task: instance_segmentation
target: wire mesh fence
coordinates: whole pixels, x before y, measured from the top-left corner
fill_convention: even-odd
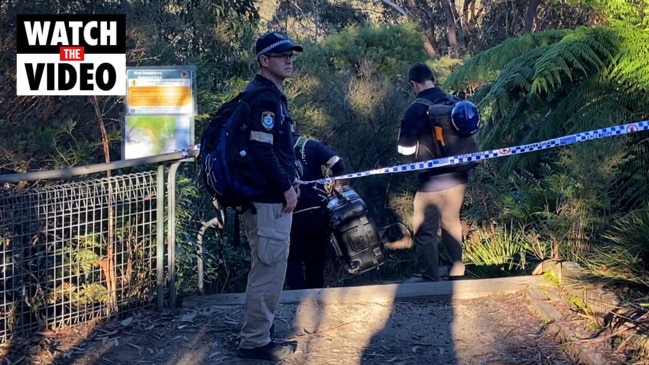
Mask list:
[[[60,185],[15,192],[0,192],[0,343],[4,343],[15,337],[27,337],[31,333],[48,328],[82,324],[94,319],[107,317],[117,313],[121,314],[152,305],[156,294],[156,270],[157,219],[163,212],[163,207],[157,207],[157,194],[164,194],[156,184],[157,173],[154,171],[80,182],[64,183]]]

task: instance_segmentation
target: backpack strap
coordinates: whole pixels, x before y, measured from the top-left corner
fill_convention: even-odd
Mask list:
[[[236,96],[234,100],[239,101],[243,101],[247,102],[250,107],[252,112],[252,103],[256,97],[264,92],[270,91],[274,94],[279,98],[281,104],[281,96],[279,91],[275,89],[269,88],[263,88],[259,89],[255,89],[251,91],[242,91]],[[249,128],[249,121],[245,121],[246,131],[248,133],[250,132]],[[276,130],[274,136],[275,139],[280,130]],[[280,110],[282,107],[280,104]],[[284,112],[281,109],[280,112]]]
[[[456,97],[455,97],[451,94],[445,93],[445,96],[439,98],[434,101],[431,101],[427,99],[420,97],[417,98],[412,102],[426,105],[430,107],[431,106],[439,104],[447,105],[451,105],[457,102]]]
[[[278,91],[272,88],[257,88],[252,90],[246,91],[245,90],[240,92],[236,95],[234,99],[237,100],[245,99],[248,102],[252,101],[255,97],[264,92],[270,91],[274,94],[280,99],[280,95]]]
[[[416,98],[413,102],[413,104],[416,103],[425,105],[429,107],[436,104],[427,99],[419,97],[420,98]]]

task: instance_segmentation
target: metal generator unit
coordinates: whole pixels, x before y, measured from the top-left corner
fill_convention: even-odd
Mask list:
[[[345,186],[342,193],[336,193],[329,201],[327,207],[330,213],[330,227],[332,231],[329,238],[338,256],[344,261],[346,270],[352,274],[359,274],[379,267],[386,259],[386,249],[380,235],[379,231],[373,222],[367,218],[367,206],[354,190]]]

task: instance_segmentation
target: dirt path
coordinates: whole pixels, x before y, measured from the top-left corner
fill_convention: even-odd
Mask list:
[[[387,300],[377,292],[377,299],[358,302],[325,302],[310,300],[281,304],[275,323],[275,340],[295,342],[297,352],[282,364],[348,364],[352,365],[413,364],[578,364],[560,343],[555,333],[548,332],[530,305],[530,298],[523,289],[515,292],[491,294],[468,299],[450,299],[446,296],[411,299]],[[242,308],[240,304],[218,305],[193,299],[192,306],[170,314],[143,312],[123,320],[110,322],[85,333],[52,335],[30,346],[21,360],[12,354],[7,357],[8,365],[20,360],[27,364],[145,364],[168,365],[231,364],[256,364],[265,362],[238,359],[235,354]],[[606,354],[607,364],[622,363],[612,354]]]

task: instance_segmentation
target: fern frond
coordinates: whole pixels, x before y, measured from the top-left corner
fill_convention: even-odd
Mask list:
[[[621,27],[612,28],[616,33],[619,38],[621,43],[618,54],[614,57],[612,66],[609,75],[612,79],[619,83],[626,85],[635,92],[642,93],[649,91],[649,33],[645,30],[629,26]]]
[[[519,38],[510,38],[498,45],[482,52],[471,58],[462,66],[455,70],[451,76],[447,79],[444,85],[445,89],[460,89],[468,83],[480,85],[494,81],[500,74],[502,69],[506,66],[513,60],[539,47],[545,47],[561,40],[571,30],[551,30],[549,31],[527,34]]]
[[[600,75],[592,75],[570,89],[565,96],[551,103],[553,107],[545,117],[544,128],[540,130],[539,139],[545,139],[554,138],[561,135],[576,133],[623,123],[633,115],[625,105],[626,99],[617,87],[603,81]]]
[[[616,193],[620,206],[631,209],[649,201],[649,177],[647,174],[647,166],[649,166],[649,137],[646,132],[633,136],[629,136],[630,142],[626,149],[626,153],[620,162],[614,166],[618,174],[618,180],[614,185],[618,187],[614,192]]]
[[[576,79],[575,71],[581,71],[583,75],[599,72],[608,64],[619,46],[619,42],[614,31],[606,28],[579,28],[567,35],[559,42],[553,45],[537,60],[536,69],[532,86],[532,91],[538,93],[547,93],[563,87],[562,82],[564,76],[572,82]]]
[[[489,92],[481,102],[487,104],[493,104],[494,111],[499,114],[503,115],[507,114],[509,109],[522,97],[529,94],[534,72],[534,64],[537,59],[543,55],[545,51],[545,47],[537,48],[514,59],[504,67],[499,78],[493,84]]]

